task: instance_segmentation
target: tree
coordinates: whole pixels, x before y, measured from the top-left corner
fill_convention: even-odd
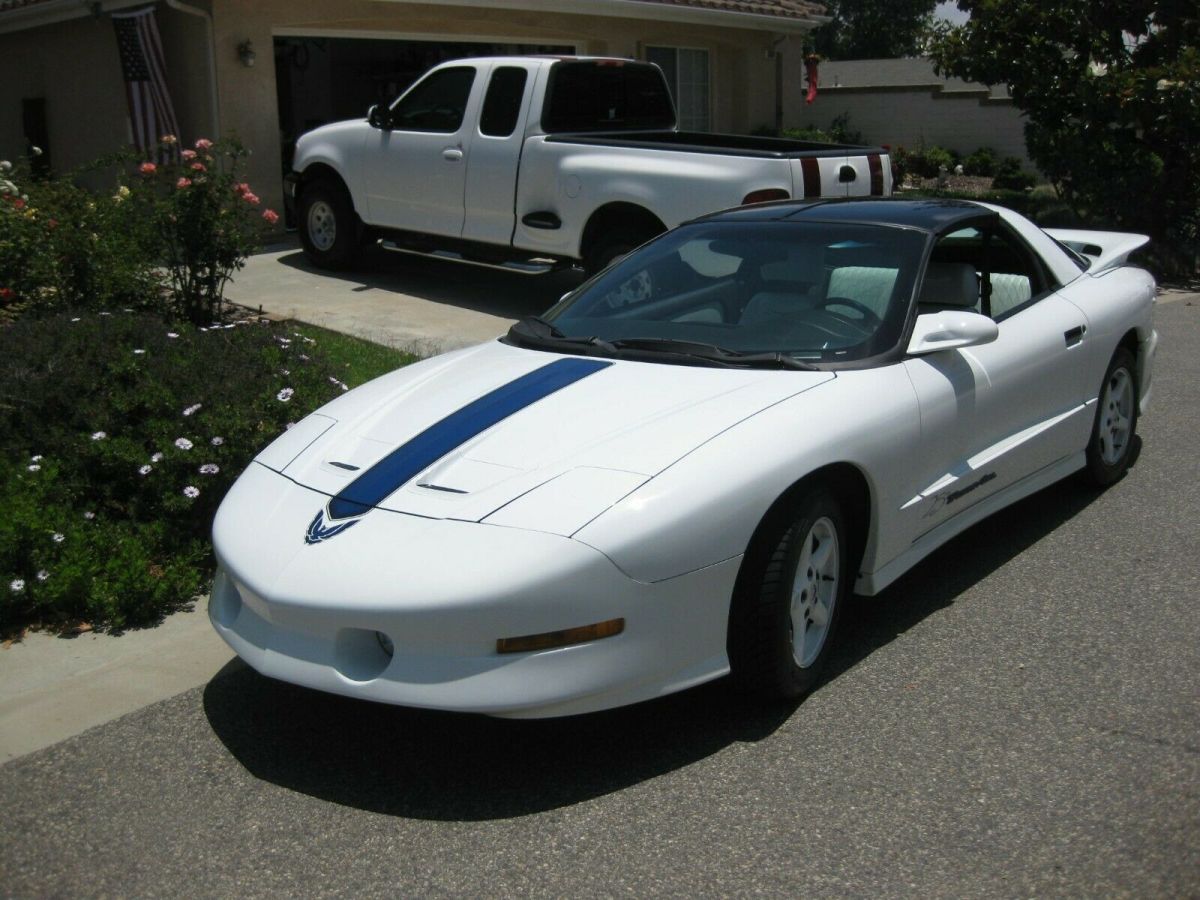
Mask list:
[[[816,51],[824,57],[832,59],[866,59],[914,56],[922,52],[924,38],[932,22],[937,0],[823,0],[827,13],[833,20],[814,32]]]
[[[958,7],[971,15],[965,25],[938,24],[928,50],[939,73],[990,84],[1007,84],[1014,102],[1026,117],[1025,134],[1029,155],[1080,215],[1090,221],[1148,233],[1155,238],[1159,255],[1171,270],[1194,266],[1200,230],[1200,21],[1193,0],[958,0]]]

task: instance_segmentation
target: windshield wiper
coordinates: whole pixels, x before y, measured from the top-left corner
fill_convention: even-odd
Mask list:
[[[566,335],[550,322],[537,316],[529,316],[520,320],[510,328],[510,335],[519,341],[553,347],[578,347],[595,348],[607,354],[617,356],[623,351],[638,353],[660,353],[691,358],[730,367],[741,366],[819,371],[818,367],[780,352],[744,353],[712,344],[667,338],[631,338],[608,341],[596,336],[576,337]]]
[[[516,336],[520,340],[539,342],[545,345],[558,346],[566,345],[570,346],[595,347],[610,353],[615,353],[616,349],[612,344],[598,337],[571,337],[564,334],[551,323],[539,316],[529,316],[523,318],[510,327],[509,333]]]
[[[819,372],[819,367],[778,351],[746,353],[712,344],[667,338],[629,338],[612,341],[611,346],[618,350],[638,350],[652,352],[661,352],[684,355],[735,366],[739,365],[784,368]]]

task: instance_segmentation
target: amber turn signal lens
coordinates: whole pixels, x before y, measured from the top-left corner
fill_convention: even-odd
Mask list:
[[[617,635],[623,632],[625,624],[624,618],[617,618],[598,623],[562,630],[530,635],[497,639],[497,652],[502,654],[507,653],[532,652],[577,644]]]

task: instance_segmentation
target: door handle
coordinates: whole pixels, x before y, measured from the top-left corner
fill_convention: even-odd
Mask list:
[[[1065,343],[1068,348],[1080,343],[1086,331],[1086,325],[1080,325],[1064,332]]]
[[[451,162],[457,162],[462,161],[464,155],[462,149],[457,147],[447,147],[442,152],[442,156],[444,160]]]

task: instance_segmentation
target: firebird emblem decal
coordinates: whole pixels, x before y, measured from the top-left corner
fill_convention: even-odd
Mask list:
[[[325,526],[324,521],[324,510],[320,510],[307,528],[304,540],[307,545],[316,544],[333,538],[347,530],[358,522],[357,518],[334,525]]]

